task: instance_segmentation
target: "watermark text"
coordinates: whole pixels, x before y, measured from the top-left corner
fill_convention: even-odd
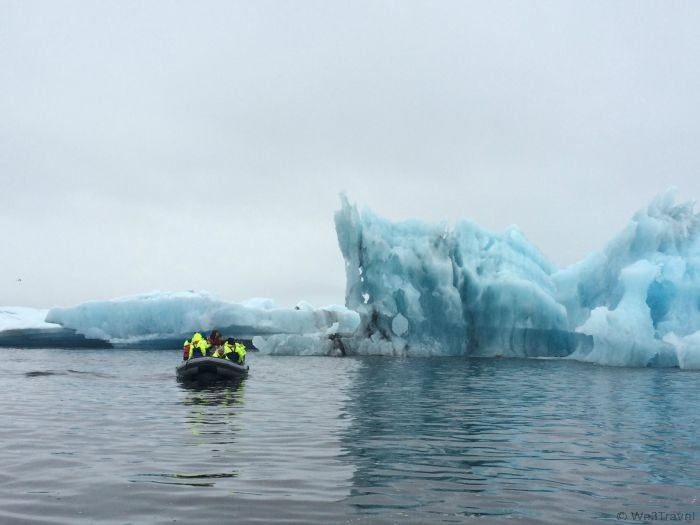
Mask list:
[[[656,521],[681,522],[694,522],[696,517],[695,512],[684,512],[654,511],[621,511],[616,514],[616,518],[621,521],[644,522]]]

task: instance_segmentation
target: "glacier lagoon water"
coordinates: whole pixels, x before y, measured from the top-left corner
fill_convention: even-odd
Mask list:
[[[0,523],[212,523],[219,522],[310,523],[460,523],[484,516],[487,523],[583,523],[603,520],[618,523],[618,512],[693,512],[700,520],[700,450],[698,446],[697,373],[668,369],[602,367],[573,361],[475,358],[289,357],[250,355],[251,375],[238,389],[187,390],[176,383],[173,373],[180,351],[104,350],[0,350],[2,395],[0,399]]]

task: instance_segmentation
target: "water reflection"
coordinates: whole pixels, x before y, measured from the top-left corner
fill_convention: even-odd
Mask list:
[[[179,403],[186,408],[183,418],[184,427],[188,430],[182,437],[180,444],[182,453],[173,463],[178,471],[153,472],[141,473],[130,481],[134,482],[146,482],[159,485],[183,485],[202,488],[213,488],[224,483],[229,483],[239,477],[239,470],[235,467],[236,447],[238,436],[241,431],[240,414],[244,407],[245,391],[245,382],[238,382],[234,384],[218,385],[207,387],[181,386],[180,392],[184,394]]]
[[[182,400],[182,404],[189,409],[185,421],[193,438],[184,440],[184,446],[231,445],[235,444],[236,435],[240,432],[241,426],[237,420],[244,406],[245,381],[234,384],[210,386],[205,388],[194,388],[190,387],[182,388],[186,395]]]
[[[584,498],[589,515],[610,518],[641,493],[647,493],[657,509],[672,509],[674,504],[687,510],[693,503],[690,494],[698,478],[697,450],[689,450],[691,425],[683,424],[660,434],[659,430],[670,423],[668,414],[688,412],[687,406],[680,406],[687,384],[679,387],[674,371],[618,370],[567,362],[434,359],[376,359],[363,359],[346,410],[351,423],[342,440],[344,456],[355,468],[350,496],[345,500],[363,514],[384,514],[388,511],[417,512],[431,520],[480,515],[502,515],[541,520],[545,517],[553,523],[570,521]]]
[[[186,392],[186,396],[182,399],[182,404],[186,406],[198,405],[213,406],[222,406],[243,405],[243,399],[245,391],[245,381],[239,381],[227,384],[221,384],[209,386],[199,386],[179,384],[180,388]]]
[[[362,511],[367,512],[435,506],[442,511],[474,513],[467,494],[477,494],[484,491],[490,475],[506,462],[505,440],[498,432],[513,420],[500,410],[497,403],[483,403],[478,396],[469,396],[478,383],[487,385],[493,375],[493,370],[480,361],[466,366],[453,360],[436,359],[402,360],[376,359],[364,360],[353,397],[347,408],[352,424],[343,442],[347,457],[356,464],[350,502]],[[449,501],[457,493],[463,502],[456,506]],[[508,512],[498,507],[492,513]]]

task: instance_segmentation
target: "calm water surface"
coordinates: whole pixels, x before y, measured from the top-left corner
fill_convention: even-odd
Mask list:
[[[0,523],[429,523],[582,523],[589,522],[634,523],[632,512],[695,512],[694,523],[700,523],[700,374],[673,370],[606,368],[564,361],[286,357],[249,356],[251,375],[238,389],[191,390],[179,386],[173,373],[180,351],[50,350],[0,350]]]

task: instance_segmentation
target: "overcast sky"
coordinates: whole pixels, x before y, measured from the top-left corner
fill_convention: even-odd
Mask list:
[[[470,217],[488,229],[501,230],[514,222],[555,264],[567,265],[598,249],[658,192],[675,185],[681,198],[700,199],[700,2],[468,2],[132,1],[0,1],[0,305],[53,306],[156,290],[206,289],[233,301],[263,295],[288,306],[303,298],[317,305],[343,302],[345,278],[332,220],[340,192],[390,219],[419,218],[436,221]]]

